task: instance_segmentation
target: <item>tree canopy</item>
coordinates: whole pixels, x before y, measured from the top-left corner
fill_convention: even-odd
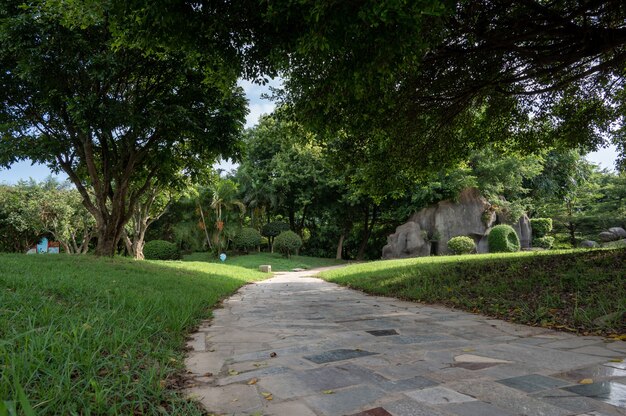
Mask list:
[[[97,254],[112,255],[136,205],[146,191],[155,186],[175,186],[181,173],[190,176],[211,164],[218,155],[231,156],[238,154],[237,139],[246,114],[244,93],[236,85],[236,72],[226,65],[219,66],[220,51],[207,51],[200,57],[185,50],[162,50],[152,53],[119,43],[115,35],[120,21],[108,20],[106,10],[115,2],[98,2],[102,14],[92,14],[93,2],[71,2],[66,9],[59,2],[33,2],[26,5],[19,1],[5,1],[0,6],[0,133],[0,163],[5,165],[19,159],[28,158],[65,172],[82,195],[85,207],[95,217],[98,239]]]

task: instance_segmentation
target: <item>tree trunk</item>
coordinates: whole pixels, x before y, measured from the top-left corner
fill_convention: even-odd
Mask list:
[[[365,250],[367,246],[372,230],[377,218],[377,206],[374,204],[372,212],[372,218],[370,222],[369,218],[369,214],[370,210],[368,205],[365,211],[364,226],[364,230],[363,235],[356,258],[358,260],[363,260]]]
[[[345,236],[345,235],[343,232],[340,236],[339,241],[337,247],[336,254],[336,258],[337,260],[341,260],[342,258],[343,244]]]
[[[107,227],[98,227],[97,236],[97,244],[95,250],[95,256],[104,256],[113,257],[116,252],[117,246],[121,237],[121,230],[114,226],[114,224],[111,224]]]
[[[296,230],[295,215],[295,211],[293,207],[291,207],[290,206],[288,215],[289,217],[289,221],[290,229],[295,232]]]

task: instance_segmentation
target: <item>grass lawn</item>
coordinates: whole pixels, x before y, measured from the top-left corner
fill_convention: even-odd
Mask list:
[[[345,264],[345,261],[325,258],[321,258],[302,256],[291,256],[291,258],[286,258],[279,254],[275,253],[252,253],[245,255],[237,255],[229,256],[224,264],[242,267],[257,270],[259,265],[268,264],[272,266],[272,271],[289,271],[295,268],[308,269],[330,266],[341,264]],[[215,263],[220,263],[220,260],[210,257],[209,253],[203,252],[197,252],[183,257],[185,261],[201,261]]]
[[[243,268],[202,262],[139,262],[121,258],[101,259],[85,256],[33,256],[0,254],[0,415],[22,414],[53,415],[129,415],[136,414],[203,415],[194,403],[186,400],[171,387],[176,387],[176,378],[184,368],[183,358],[186,336],[201,320],[210,316],[210,309],[221,299],[248,282],[264,279],[268,275]],[[18,394],[22,389],[34,410],[30,413]]]
[[[626,325],[623,315],[626,310],[626,249],[617,250],[522,252],[523,253],[432,257],[402,260],[382,261],[354,265],[321,273],[321,277],[329,281],[352,287],[370,293],[429,303],[438,303],[526,324],[547,326],[585,333],[595,333],[625,335]],[[593,323],[596,319],[613,313],[616,319],[608,319],[604,325]]]

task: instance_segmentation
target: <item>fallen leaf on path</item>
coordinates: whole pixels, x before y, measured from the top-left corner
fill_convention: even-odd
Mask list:
[[[270,355],[271,358],[273,358],[277,356],[277,353],[275,352],[271,352]]]
[[[239,374],[239,372],[235,370],[231,369],[228,372],[229,375],[234,376]]]
[[[265,399],[269,401],[273,400],[273,395],[271,393],[267,392],[261,392],[262,395]]]
[[[624,361],[621,359],[612,359],[610,360],[609,361],[609,362],[618,363],[620,363]]]
[[[580,379],[579,384],[591,384],[593,383],[593,379],[590,378],[586,378],[581,380]]]
[[[256,378],[252,378],[254,379],[249,380],[247,384],[249,385],[253,385],[257,383],[258,381],[258,379]]]
[[[325,390],[324,389],[323,394],[334,394],[334,391],[332,390]]]

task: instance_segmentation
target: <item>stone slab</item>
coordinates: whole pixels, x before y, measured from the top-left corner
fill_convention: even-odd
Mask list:
[[[535,374],[521,376],[500,380],[498,382],[507,386],[529,393],[565,386],[571,384],[562,380]]]
[[[378,354],[377,353],[360,350],[346,349],[337,349],[335,350],[327,351],[319,354],[308,356],[302,357],[317,364],[321,364],[352,359],[362,357]]]

